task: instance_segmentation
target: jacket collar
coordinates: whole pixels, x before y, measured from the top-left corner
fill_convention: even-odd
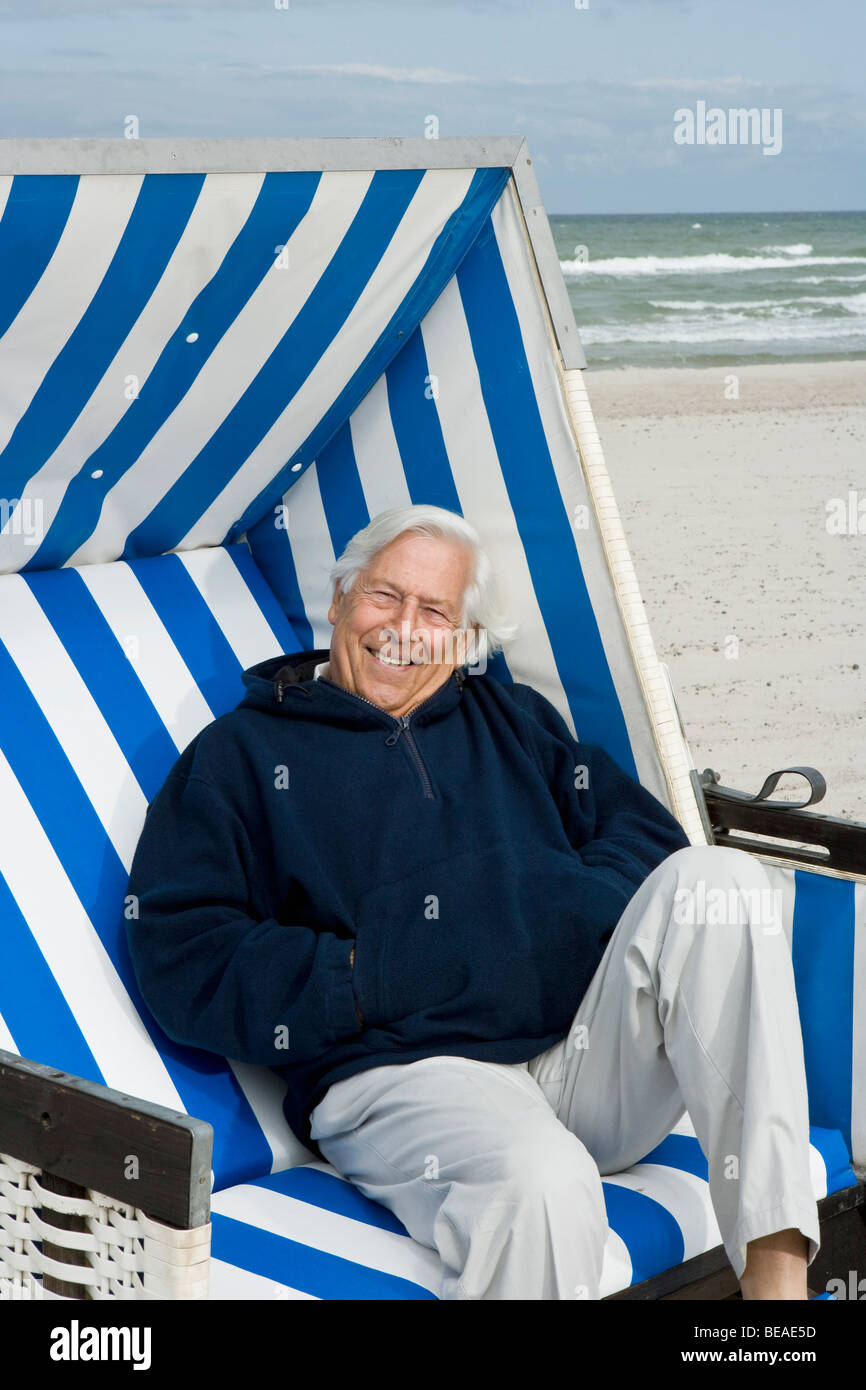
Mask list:
[[[329,660],[330,654],[328,648],[273,656],[243,672],[243,680],[248,689],[243,703],[267,707],[277,711],[290,706],[297,710],[296,700],[300,697],[322,716],[332,711],[339,722],[364,723],[394,720],[393,716],[366,699],[345,689],[325,676],[315,680],[315,667]],[[461,667],[451,673],[449,679],[409,714],[420,723],[446,715],[459,702],[466,679],[465,670]]]

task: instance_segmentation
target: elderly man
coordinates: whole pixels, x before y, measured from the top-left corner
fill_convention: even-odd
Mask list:
[[[270,658],[243,674],[248,690],[239,707],[208,725],[185,750],[149,808],[129,879],[140,913],[126,928],[143,997],[170,1038],[239,1060],[276,1067],[287,1082],[285,1116],[298,1137],[371,1197],[391,1208],[414,1237],[440,1253],[443,1299],[598,1299],[607,1226],[600,1176],[633,1165],[659,1143],[688,1109],[708,1162],[710,1191],[725,1247],[746,1298],[806,1298],[806,1268],[819,1248],[819,1220],[810,1182],[805,1072],[790,953],[779,919],[759,910],[769,880],[758,862],[739,850],[691,846],[675,818],[600,747],[575,741],[555,707],[532,687],[472,672],[465,640],[496,652],[511,632],[496,609],[489,561],[474,530],[456,513],[419,505],[382,513],[353,538],[335,566],[330,650]],[[703,910],[709,886],[749,900],[745,911],[722,923]]]

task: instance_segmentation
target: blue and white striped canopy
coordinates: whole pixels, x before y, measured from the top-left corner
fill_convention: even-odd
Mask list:
[[[1,495],[42,504],[44,534],[35,545],[21,528],[6,527],[1,573],[134,558],[234,540],[261,511],[280,480],[288,486],[296,462],[309,462],[363,398],[453,275],[505,185],[507,169],[229,175],[17,176],[0,180],[0,446]]]

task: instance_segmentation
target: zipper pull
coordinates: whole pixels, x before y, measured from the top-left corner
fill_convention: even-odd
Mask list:
[[[409,721],[409,715],[399,716],[400,728],[386,738],[385,743],[386,746],[393,746],[397,741],[401,733],[405,731],[408,727]]]

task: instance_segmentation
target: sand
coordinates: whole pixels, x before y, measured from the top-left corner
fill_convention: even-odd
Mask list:
[[[756,794],[770,771],[803,764],[818,768],[828,784],[825,798],[809,809],[866,824],[866,362],[842,362],[725,368],[588,370],[586,383],[659,658],[668,665],[695,767],[716,769],[723,784]],[[802,777],[785,776],[773,796],[780,800],[805,800],[809,790]],[[834,535],[828,528],[834,498],[846,530]],[[738,378],[738,397],[725,397],[732,373]],[[851,490],[859,510],[850,526]]]

